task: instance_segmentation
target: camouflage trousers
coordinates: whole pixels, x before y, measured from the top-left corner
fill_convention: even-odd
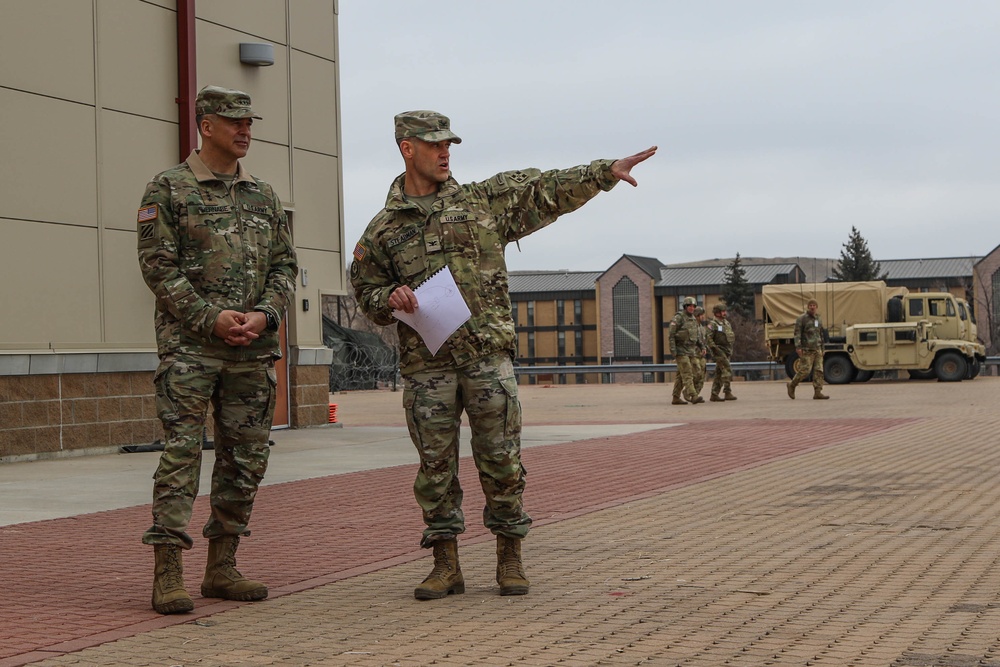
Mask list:
[[[714,355],[715,369],[711,391],[712,395],[718,395],[722,392],[731,392],[732,370],[729,356],[719,352]]]
[[[796,374],[792,381],[793,386],[796,386],[803,381],[812,373],[812,384],[816,390],[821,390],[824,384],[823,355],[823,350],[810,350],[804,349],[795,365],[796,370]]]
[[[707,375],[707,360],[705,356],[700,355],[693,358],[692,366],[693,376],[693,383],[696,395],[700,395],[705,383]]]
[[[436,541],[452,538],[466,529],[462,507],[463,492],[459,480],[459,436],[462,412],[467,414],[471,430],[471,449],[486,501],[483,513],[484,525],[495,534],[522,539],[527,533],[532,519],[523,510],[522,496],[525,485],[525,472],[520,456],[521,415],[512,363],[509,355],[494,355],[474,362],[465,367],[413,373],[404,376],[403,404],[411,438],[419,454],[420,466],[413,488],[426,525],[420,546],[429,547]]]
[[[194,355],[177,355],[161,361],[154,379],[157,411],[165,433],[164,449],[154,476],[152,515],[154,524],[144,533],[142,541],[147,544],[173,544],[189,549],[193,539],[186,533],[200,481],[203,435],[208,407],[212,406],[214,421],[214,464],[210,499],[211,515],[203,529],[204,538],[250,534],[247,529],[256,493],[266,470],[269,453],[268,441],[275,403],[277,378],[273,363],[257,361],[231,362]]]
[[[673,398],[678,400],[682,395],[685,400],[690,400],[697,396],[694,383],[694,368],[697,362],[698,356],[678,355],[674,358],[677,366],[673,388]]]

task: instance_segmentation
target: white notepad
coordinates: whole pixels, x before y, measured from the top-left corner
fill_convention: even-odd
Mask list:
[[[446,266],[432,275],[414,290],[418,305],[412,314],[393,309],[392,315],[418,332],[431,353],[435,355],[447,339],[463,324],[471,317],[471,313],[455,281],[450,268]]]

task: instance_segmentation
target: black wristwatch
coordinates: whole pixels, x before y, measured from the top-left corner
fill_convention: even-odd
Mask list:
[[[274,316],[270,312],[265,310],[261,310],[262,313],[265,314],[266,320],[266,330],[272,331],[276,331],[278,328],[278,322]]]

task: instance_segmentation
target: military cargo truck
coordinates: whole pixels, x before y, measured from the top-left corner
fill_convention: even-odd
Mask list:
[[[794,321],[806,310],[807,301],[814,298],[819,305],[818,313],[827,329],[824,350],[824,373],[831,384],[868,380],[878,370],[907,370],[911,378],[953,381],[976,377],[985,358],[985,347],[978,341],[976,325],[967,301],[946,292],[910,292],[904,287],[889,287],[882,281],[858,282],[809,283],[764,286],[762,293],[764,312],[765,344],[772,359],[782,363],[790,377],[795,375]]]

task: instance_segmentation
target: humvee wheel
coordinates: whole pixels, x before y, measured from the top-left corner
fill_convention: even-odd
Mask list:
[[[824,375],[828,383],[833,385],[850,383],[856,373],[856,369],[853,365],[848,357],[840,354],[836,354],[827,357],[824,362]]]
[[[968,375],[968,363],[964,357],[958,353],[949,351],[941,354],[937,359],[934,366],[938,380],[944,382],[955,382],[963,380]]]

